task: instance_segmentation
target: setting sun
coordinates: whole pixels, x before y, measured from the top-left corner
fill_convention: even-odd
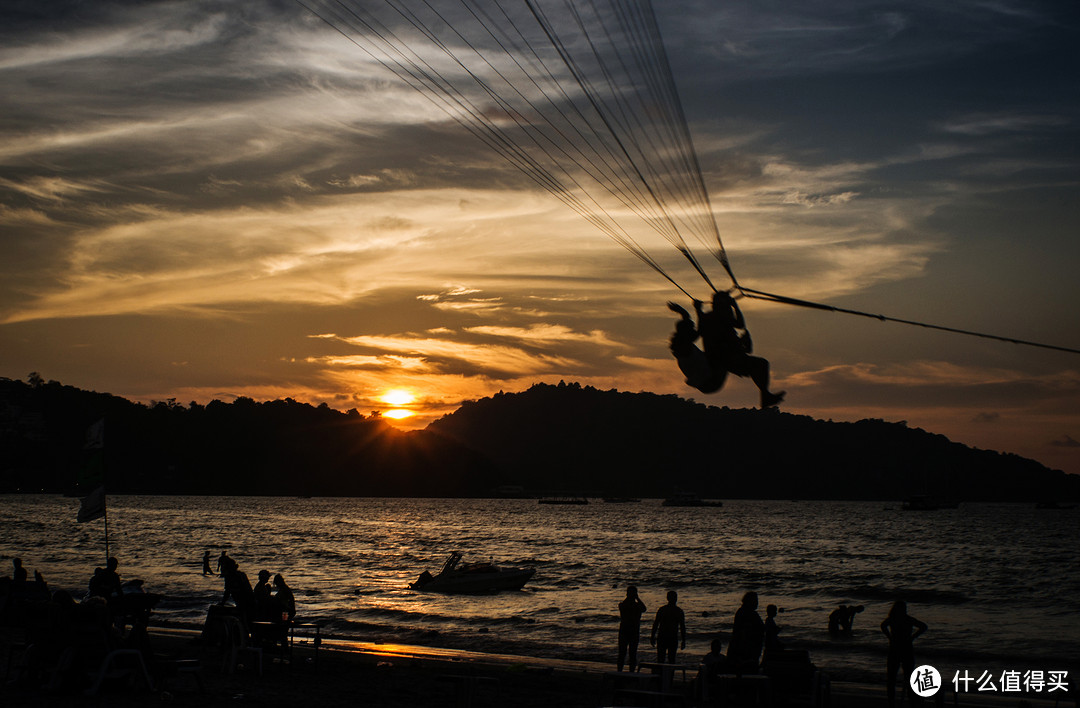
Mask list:
[[[379,399],[388,404],[397,406],[410,404],[415,400],[415,396],[409,392],[401,389],[397,389],[388,392]],[[396,417],[406,417],[400,415]]]
[[[381,413],[385,417],[395,419],[401,419],[410,417],[416,414],[414,412],[406,409],[393,409]]]

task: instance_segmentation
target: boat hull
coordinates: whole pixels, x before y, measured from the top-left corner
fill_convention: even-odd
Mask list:
[[[520,590],[536,572],[534,568],[523,568],[519,569],[504,569],[493,572],[474,573],[470,572],[443,574],[436,575],[425,581],[419,580],[409,586],[414,590],[452,594],[477,594],[490,593],[508,590]]]

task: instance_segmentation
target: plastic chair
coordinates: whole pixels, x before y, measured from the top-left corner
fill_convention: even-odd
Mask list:
[[[226,616],[221,618],[225,631],[225,651],[222,672],[231,674],[235,671],[240,655],[249,654],[255,657],[258,674],[263,675],[263,649],[248,645],[248,637],[238,618]]]
[[[141,652],[133,649],[117,649],[108,653],[103,660],[92,686],[85,691],[86,696],[96,696],[106,680],[121,678],[127,676],[143,679],[148,690],[153,691],[153,685],[143,659]],[[128,666],[122,666],[126,662]]]

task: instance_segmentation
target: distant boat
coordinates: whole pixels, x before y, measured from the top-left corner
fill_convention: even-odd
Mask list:
[[[1063,510],[1074,509],[1078,506],[1075,504],[1064,504],[1054,501],[1041,501],[1036,503],[1035,508],[1038,509],[1054,509]]]
[[[552,496],[550,497],[545,497],[538,500],[538,504],[582,505],[590,503],[585,496]]]
[[[920,511],[930,511],[942,509],[957,509],[959,506],[959,501],[952,499],[939,498],[927,495],[914,495],[902,501],[901,510]]]
[[[704,500],[697,493],[683,492],[676,492],[662,502],[662,506],[677,507],[722,507],[724,502],[716,500]]]
[[[408,586],[413,590],[454,594],[486,593],[504,590],[520,590],[535,573],[535,568],[501,568],[491,563],[478,563],[462,564],[463,553],[456,551],[449,556],[440,572],[436,576],[425,570],[415,582]]]

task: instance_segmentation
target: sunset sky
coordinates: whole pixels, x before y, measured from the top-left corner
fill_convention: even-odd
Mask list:
[[[674,320],[664,302],[685,296],[496,155],[298,3],[289,1],[52,2],[14,1],[0,11],[0,376],[24,379],[29,373],[142,401],[287,397],[366,413],[404,407],[417,414],[396,424],[419,428],[467,400],[559,379],[627,391],[674,393],[715,405],[754,406],[758,395],[749,380],[732,378],[721,392],[707,397],[687,388],[666,347]],[[1004,0],[778,3],[666,0],[655,7],[723,240],[739,280],[748,287],[903,318],[1080,349],[1080,6],[1070,1]],[[755,301],[742,301],[758,354],[769,357],[788,412],[835,420],[900,420],[975,446],[1020,454],[1080,474],[1080,356]],[[676,278],[707,298],[705,283],[683,268]]]

